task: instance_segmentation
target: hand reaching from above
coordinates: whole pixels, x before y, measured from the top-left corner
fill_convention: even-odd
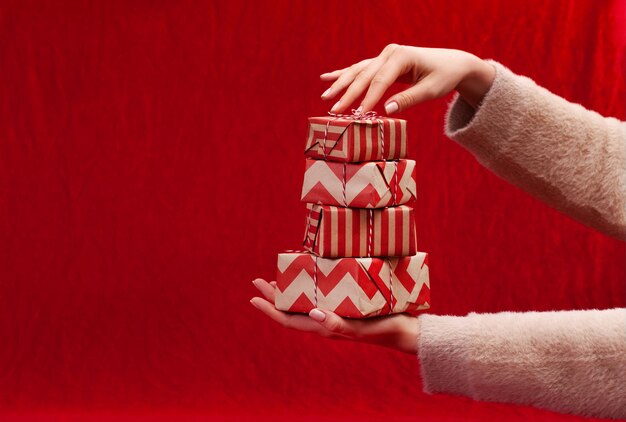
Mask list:
[[[328,310],[314,309],[310,311],[309,315],[295,314],[288,313],[277,310],[274,305],[276,282],[269,283],[262,279],[257,279],[252,282],[265,298],[255,297],[250,300],[251,304],[272,319],[285,327],[302,331],[315,333],[327,338],[349,340],[379,345],[412,354],[417,354],[418,323],[417,318],[403,314],[396,314],[388,316],[365,319],[345,319]]]
[[[495,76],[495,69],[492,65],[469,53],[458,50],[415,47],[389,44],[377,57],[361,61],[346,68],[322,74],[320,79],[334,83],[322,95],[322,99],[327,100],[339,98],[330,111],[338,113],[347,110],[357,98],[366,93],[364,98],[358,109],[362,112],[370,111],[383,96],[386,90],[395,82],[403,82],[412,86],[385,101],[385,109],[388,115],[425,101],[442,97],[455,90],[473,107],[477,107],[490,88]]]

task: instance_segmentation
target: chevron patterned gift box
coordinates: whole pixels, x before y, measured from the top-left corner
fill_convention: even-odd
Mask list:
[[[361,209],[338,207],[325,205],[307,204],[308,212],[304,243],[304,249],[322,257],[350,257],[403,256],[414,255],[417,251],[413,208],[405,205],[394,207],[378,209]]]
[[[406,142],[406,120],[379,117],[366,119],[325,116],[327,117],[309,117],[309,127],[305,153],[308,157],[330,161],[353,162],[400,159],[405,158],[407,153]]]
[[[342,317],[362,318],[404,312],[411,314],[430,307],[430,286],[427,254],[421,252],[416,255],[396,258],[349,258],[329,259],[317,257],[311,253],[283,253],[278,255],[277,287],[275,299],[275,305],[277,309],[290,312],[305,313],[316,307],[333,311]]]
[[[379,208],[404,204],[416,198],[415,164],[414,160],[382,161],[359,163],[341,163],[310,159],[306,159],[306,165],[301,200],[308,203],[342,206],[356,208]]]

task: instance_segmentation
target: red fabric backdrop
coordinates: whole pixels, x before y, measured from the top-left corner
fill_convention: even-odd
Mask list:
[[[497,420],[578,420],[526,407],[474,402],[464,398],[424,395],[416,358],[373,347],[324,340],[277,327],[249,305],[253,278],[274,276],[276,253],[299,246],[304,230],[304,205],[299,202],[307,116],[324,114],[329,107],[318,99],[325,87],[318,74],[377,54],[387,43],[458,48],[500,61],[556,93],[602,113],[624,119],[624,1],[439,1],[251,2],[233,1],[37,1],[4,2],[0,7],[0,407],[3,412],[102,412],[231,415],[364,417]],[[444,99],[402,113],[409,122],[410,154],[417,162],[419,199],[416,208],[419,249],[430,252],[433,313],[462,315],[471,312],[606,308],[625,305],[625,246],[556,212],[481,168],[470,155],[442,135]]]

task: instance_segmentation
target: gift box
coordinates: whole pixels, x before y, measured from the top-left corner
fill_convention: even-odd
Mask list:
[[[278,255],[277,286],[275,298],[275,305],[277,309],[290,312],[305,313],[316,307],[332,311],[343,317],[361,318],[405,312],[411,314],[430,307],[430,290],[427,254],[420,252],[412,256],[393,258],[345,258],[333,259],[321,258],[308,253],[283,253]]]
[[[306,230],[303,245],[306,250],[323,257],[361,257],[384,256],[401,256],[414,255],[417,251],[413,208],[405,205],[395,207],[379,209],[359,209],[313,204],[307,204],[308,212]]]
[[[312,158],[321,159],[329,161],[352,162],[357,162],[398,159],[406,157],[407,152],[406,121],[381,117],[358,119],[354,117],[313,117],[309,118],[309,127],[305,155]]]
[[[342,163],[311,159],[307,159],[301,199],[303,202],[319,204],[334,205],[356,208],[380,208],[404,204],[416,198],[415,160],[384,161],[357,163]]]

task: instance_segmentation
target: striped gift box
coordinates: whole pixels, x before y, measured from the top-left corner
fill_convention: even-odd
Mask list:
[[[413,209],[405,204],[395,207],[379,209],[359,209],[313,204],[307,204],[308,211],[306,232],[303,244],[305,249],[319,256],[326,257],[408,256],[415,254],[417,250]]]
[[[309,127],[305,153],[308,157],[330,161],[351,162],[359,162],[381,160],[389,160],[405,158],[407,153],[406,121],[399,119],[381,118],[370,120],[359,120],[331,117],[309,117]]]
[[[415,164],[414,160],[382,161],[359,163],[344,163],[310,159],[306,161],[306,167],[301,198],[302,202],[330,205],[336,205],[357,208],[379,208],[404,204],[416,198]]]
[[[277,286],[275,298],[275,305],[277,309],[290,312],[307,313],[312,309],[317,307],[333,311],[343,317],[360,318],[406,312],[414,315],[419,311],[430,307],[430,290],[428,260],[427,254],[419,252],[414,256],[394,258],[343,258],[335,259],[321,258],[308,253],[283,253],[278,255]]]

